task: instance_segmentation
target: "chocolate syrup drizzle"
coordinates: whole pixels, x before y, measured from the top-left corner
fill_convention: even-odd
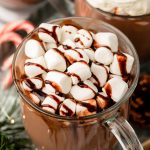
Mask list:
[[[80,61],[76,61],[82,63],[86,65],[88,65],[87,62],[83,60],[78,60]]]
[[[24,81],[27,86],[33,90],[37,89],[36,85],[33,83],[31,79],[27,78],[24,80]],[[42,78],[38,77],[33,78],[36,79],[41,80],[42,84],[42,88],[44,86],[44,82]]]
[[[64,104],[62,104],[61,107],[65,107],[63,108],[67,111],[65,112],[61,110],[61,113],[66,116],[72,116],[74,114],[72,110],[67,106]]]
[[[45,84],[49,84],[50,85],[57,91],[61,92],[61,88],[60,87],[57,83],[47,80],[45,80]]]
[[[97,77],[93,74],[92,75],[92,76],[96,81],[98,84],[98,85],[95,84],[95,86],[99,86],[101,85],[100,82]]]
[[[65,50],[72,49],[72,47],[67,45],[62,45]]]
[[[49,72],[49,70],[45,68],[41,65],[36,63],[30,62],[26,62],[25,65],[27,66],[31,66],[32,65],[37,67],[40,68],[40,69],[46,71],[44,72]]]
[[[24,81],[27,86],[32,89],[36,89],[36,85],[28,78]]]
[[[83,102],[79,102],[79,106],[80,105],[84,107],[86,107],[89,112],[96,112],[97,111],[97,107],[89,103]]]
[[[82,88],[87,88],[91,90],[92,90],[92,91],[95,95],[96,93],[91,87],[86,84],[82,83],[79,83],[78,86],[80,86]]]
[[[58,98],[54,95],[51,94],[47,96],[51,97],[55,102],[56,102],[59,107],[59,104],[62,102],[58,99],[60,98]],[[57,108],[55,108],[49,104],[42,104],[43,107],[47,107],[51,108],[55,111],[57,111]]]
[[[127,75],[126,65],[127,61],[127,57],[122,53],[118,52],[117,55],[118,62],[121,74],[123,75]]]
[[[48,95],[40,90],[34,89],[32,92],[32,94],[36,95],[42,102],[46,97]]]
[[[80,38],[76,38],[75,40],[74,38],[74,42],[80,42],[80,43],[83,47],[84,45]]]
[[[93,46],[96,51],[97,48],[104,47],[110,50],[111,52],[111,48],[109,46],[103,45],[102,45],[94,40],[93,42]]]
[[[70,64],[70,63],[63,53],[56,48],[53,48],[53,50],[54,50],[61,55],[66,62],[66,63]]]
[[[42,107],[48,107],[54,110],[55,111],[57,110],[52,106],[49,104],[42,104]]]
[[[57,98],[57,96],[51,94],[49,95],[48,96],[55,100],[55,101],[58,105],[62,102],[58,99],[60,98]]]
[[[68,73],[70,72],[66,73],[70,76],[76,77],[77,78],[80,83],[81,81],[80,75],[79,77],[78,75],[74,73]]]
[[[108,108],[114,104],[113,100],[111,98],[107,97],[105,97],[105,96],[98,93],[97,96],[97,104],[101,110],[103,110]]]
[[[102,64],[97,63],[95,64],[103,67],[104,67],[104,69],[106,70],[107,76],[107,80],[109,76],[109,74],[107,68]],[[92,76],[96,81],[98,84],[98,86],[101,86],[101,84],[98,78],[93,74],[92,75]],[[97,85],[96,84],[96,86],[97,86]]]
[[[40,32],[48,34],[55,39],[56,43],[59,43],[56,31],[57,28],[60,28],[57,26],[53,26],[52,29],[52,31],[50,31],[44,28],[40,27],[39,26],[38,32]]]
[[[112,93],[112,89],[110,84],[108,82],[105,86],[105,90],[109,98],[110,96],[111,98]]]

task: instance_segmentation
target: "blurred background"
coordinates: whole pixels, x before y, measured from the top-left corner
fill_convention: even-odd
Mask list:
[[[45,22],[52,19],[69,16],[75,16],[75,4],[74,0],[0,0],[0,141],[0,150],[18,150],[22,149],[30,150],[35,149],[25,132],[21,120],[19,103],[18,99],[18,95],[14,86],[12,83],[11,68],[13,54],[16,50],[16,48],[25,36],[37,26],[42,22]],[[141,75],[139,83],[137,88],[131,100],[131,106],[130,121],[139,137],[141,142],[148,146],[148,139],[150,139],[150,117],[144,117],[145,110],[150,110],[150,62],[147,61],[146,63],[141,63]],[[142,101],[142,105],[136,102],[138,98]],[[144,149],[146,150],[150,150],[150,146]],[[136,119],[138,115],[140,119]]]

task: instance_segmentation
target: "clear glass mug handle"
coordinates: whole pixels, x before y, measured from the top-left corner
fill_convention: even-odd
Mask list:
[[[127,120],[122,117],[116,116],[118,117],[111,118],[104,123],[105,127],[106,127],[112,132],[119,142],[123,149],[124,150],[143,150],[141,143],[140,143],[136,134],[131,126],[127,121]]]

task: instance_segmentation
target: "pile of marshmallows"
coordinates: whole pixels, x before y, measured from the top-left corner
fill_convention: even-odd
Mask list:
[[[134,60],[134,58],[128,54],[124,53],[118,52],[118,40],[117,36],[113,33],[108,32],[104,32],[94,33],[84,29],[79,29],[74,26],[70,25],[66,25],[60,26],[61,25],[42,23],[39,27],[37,32],[39,40],[30,38],[26,43],[25,48],[25,53],[28,58],[25,62],[24,67],[25,73],[27,78],[23,79],[21,83],[23,89],[28,92],[31,99],[38,105],[43,109],[47,111],[55,114],[56,113],[63,116],[85,116],[97,113],[99,109],[101,111],[110,106],[111,101],[117,102],[124,96],[128,89],[128,84],[124,81],[124,77],[130,74]],[[42,101],[37,93],[40,92],[46,95]]]

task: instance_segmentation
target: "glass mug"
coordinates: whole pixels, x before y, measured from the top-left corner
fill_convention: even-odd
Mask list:
[[[36,29],[26,37],[20,46],[19,46],[14,58],[13,67],[13,71],[14,81],[17,89],[19,93],[21,102],[22,114],[24,125],[26,129],[32,140],[39,149],[52,150],[112,150],[116,141],[115,136],[122,146],[124,150],[128,148],[132,150],[142,150],[140,143],[133,129],[126,120],[128,115],[128,101],[136,86],[138,80],[139,72],[139,62],[137,54],[133,46],[126,36],[118,30],[110,25],[96,19],[79,17],[71,17],[67,18],[50,21],[49,23],[60,24],[70,24],[82,27],[86,29],[98,32],[99,31],[106,31],[115,33],[118,37],[120,46],[123,50],[133,56],[135,60],[131,74],[133,79],[130,83],[130,87],[125,95],[119,102],[115,104],[111,107],[104,111],[96,114],[84,117],[78,118],[64,117],[49,113],[43,110],[30,101],[27,96],[23,94],[20,85],[18,81],[24,73],[24,62],[26,58],[24,51],[24,47],[27,40],[32,37],[35,32],[38,30]]]
[[[150,51],[149,53],[150,47],[149,41],[150,37],[150,14],[146,15],[136,16],[125,16],[117,15],[107,12],[105,12],[99,9],[95,8],[88,3],[87,0],[76,0],[76,15],[78,16],[93,17],[104,21],[112,25],[113,25],[119,29],[128,36],[128,37],[131,41],[135,47],[138,53],[140,60],[141,63],[145,63],[145,62],[149,61],[150,55]]]

